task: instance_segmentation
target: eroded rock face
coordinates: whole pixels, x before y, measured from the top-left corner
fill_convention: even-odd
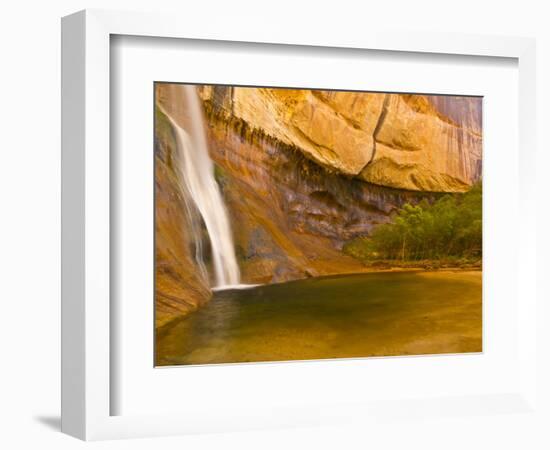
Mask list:
[[[415,202],[431,195],[379,186],[330,170],[306,157],[300,148],[284,143],[230,114],[227,109],[208,105],[208,138],[211,156],[217,165],[217,178],[232,220],[236,246],[244,282],[264,283],[285,281],[319,275],[358,272],[364,268],[358,262],[342,253],[341,249],[345,241],[354,237],[368,234],[375,225],[389,220],[390,213],[407,202]]]
[[[481,99],[477,98],[407,95],[389,95],[387,110],[375,138],[376,142],[375,153],[371,163],[361,171],[360,177],[367,181],[386,186],[424,191],[445,192],[461,192],[466,190],[481,177]]]
[[[331,171],[359,178],[378,185],[410,190],[440,192],[463,192],[481,177],[481,98],[463,97],[297,90],[233,87],[204,87],[201,91],[203,99],[219,109],[285,144],[296,147],[307,157]]]
[[[299,148],[301,152],[323,166],[347,175],[357,175],[370,160],[373,152],[373,132],[383,104],[383,96],[366,94],[362,97],[352,98],[346,93],[320,91],[227,87],[204,87],[201,92],[204,100],[212,102],[215,108],[222,109],[231,116],[243,120],[252,129],[256,128],[285,144]]]

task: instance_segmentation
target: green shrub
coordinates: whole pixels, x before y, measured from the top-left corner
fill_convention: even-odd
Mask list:
[[[449,259],[454,258],[472,259],[481,258],[482,250],[482,187],[481,182],[473,186],[466,194],[445,195],[432,204],[424,200],[417,205],[405,204],[395,215],[392,222],[377,226],[369,236],[355,238],[344,245],[344,252],[361,260],[397,260],[408,261]]]

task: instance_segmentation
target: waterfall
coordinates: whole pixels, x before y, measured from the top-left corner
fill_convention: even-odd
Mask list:
[[[176,142],[179,159],[177,165],[178,174],[182,183],[182,187],[192,200],[204,222],[210,239],[216,288],[238,286],[240,282],[240,273],[235,254],[231,229],[226,209],[217,183],[214,177],[214,165],[209,155],[205,133],[203,113],[198,95],[195,86],[184,85],[185,109],[189,115],[188,129],[184,130],[170,116],[166,114],[175,132]],[[191,226],[191,232],[195,241],[196,247],[195,257],[200,270],[207,276],[206,269],[203,261],[200,230],[196,223]]]

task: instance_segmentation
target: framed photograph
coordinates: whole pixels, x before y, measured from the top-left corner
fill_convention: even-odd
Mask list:
[[[155,361],[158,366],[304,360],[451,353],[482,352],[482,97],[216,85],[203,85],[156,82],[155,95]]]
[[[531,39],[441,34],[402,34],[377,31],[326,36],[321,30],[283,31],[258,23],[238,30],[224,25],[209,28],[156,14],[85,11],[63,18],[63,184],[63,247],[62,428],[65,433],[88,440],[347,422],[448,415],[464,417],[499,413],[536,414],[536,315],[534,210],[534,43]]]

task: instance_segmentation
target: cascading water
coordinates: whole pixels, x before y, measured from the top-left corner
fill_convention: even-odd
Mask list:
[[[226,209],[217,183],[214,177],[214,167],[209,155],[205,133],[204,120],[199,98],[194,86],[184,85],[185,108],[189,115],[189,123],[187,131],[179,126],[170,116],[166,114],[175,132],[176,142],[179,158],[177,170],[185,191],[191,198],[204,222],[210,239],[215,280],[215,288],[239,287],[240,279],[240,273],[235,254],[231,229]],[[202,257],[202,250],[199,227],[195,223],[192,227],[196,248],[195,256],[200,269],[206,276],[206,270]]]

